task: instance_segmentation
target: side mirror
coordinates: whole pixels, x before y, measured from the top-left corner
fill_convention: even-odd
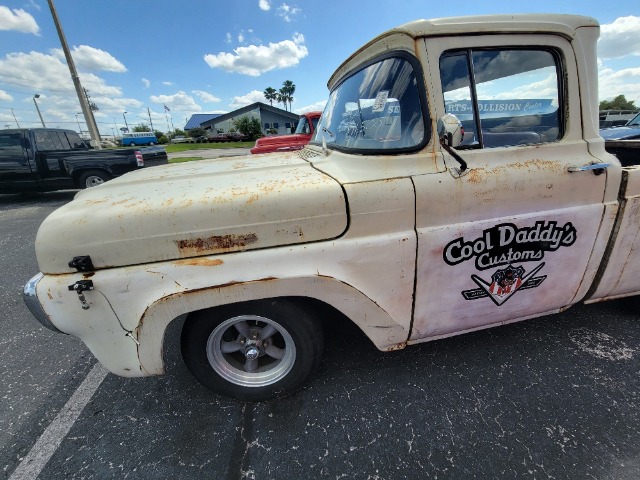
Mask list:
[[[455,148],[461,144],[464,136],[464,130],[460,121],[455,115],[448,113],[439,118],[437,122],[437,131],[441,144],[443,144]]]

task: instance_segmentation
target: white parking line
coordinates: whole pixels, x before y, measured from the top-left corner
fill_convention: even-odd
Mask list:
[[[104,379],[109,372],[98,362],[52,422],[38,439],[32,448],[9,478],[9,480],[31,480],[36,479],[68,433],[80,414]]]

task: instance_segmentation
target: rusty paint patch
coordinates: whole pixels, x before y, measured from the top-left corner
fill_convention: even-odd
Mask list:
[[[215,236],[204,238],[189,239],[176,241],[177,246],[181,252],[190,251],[200,252],[220,250],[225,250],[245,247],[257,242],[258,238],[256,234],[250,233],[252,234],[240,235],[233,234],[221,236]]]
[[[404,349],[407,345],[407,343],[406,342],[402,342],[394,345],[392,345],[386,348],[385,350],[389,352],[390,351],[395,351]]]
[[[218,266],[224,264],[223,260],[219,259],[195,258],[191,259],[179,260],[173,263],[177,265],[186,266]]]
[[[471,169],[468,174],[465,178],[466,178],[468,182],[476,184],[480,183],[484,183],[486,180],[487,175],[485,170],[483,169]]]

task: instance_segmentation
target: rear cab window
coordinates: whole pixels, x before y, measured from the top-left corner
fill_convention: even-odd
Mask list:
[[[397,153],[417,150],[426,145],[430,137],[428,114],[424,97],[425,90],[421,68],[415,58],[402,52],[387,54],[375,61],[364,66],[345,79],[332,91],[313,138],[313,143],[352,153],[381,154]]]
[[[489,148],[539,144],[557,141],[562,137],[563,119],[558,105],[562,105],[559,55],[550,49],[523,48],[458,49],[446,52],[440,58],[440,72],[446,112],[456,115],[463,125],[464,135],[462,143],[458,148]]]

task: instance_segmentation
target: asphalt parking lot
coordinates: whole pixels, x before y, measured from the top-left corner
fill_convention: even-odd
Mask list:
[[[212,395],[190,376],[177,351],[180,324],[174,326],[167,350],[170,359],[166,376],[141,379],[127,379],[104,373],[84,345],[76,339],[45,330],[29,314],[21,299],[22,284],[37,271],[33,244],[38,225],[50,211],[72,199],[74,192],[59,192],[32,196],[0,195],[0,259],[1,359],[0,448],[3,479],[196,478],[253,479],[348,478],[360,479],[475,478],[635,479],[640,477],[640,350],[639,301],[622,301],[575,307],[561,314],[412,347],[394,353],[379,353],[358,330],[338,317],[327,320],[326,355],[319,372],[307,386],[290,398],[259,403],[241,403]]]

